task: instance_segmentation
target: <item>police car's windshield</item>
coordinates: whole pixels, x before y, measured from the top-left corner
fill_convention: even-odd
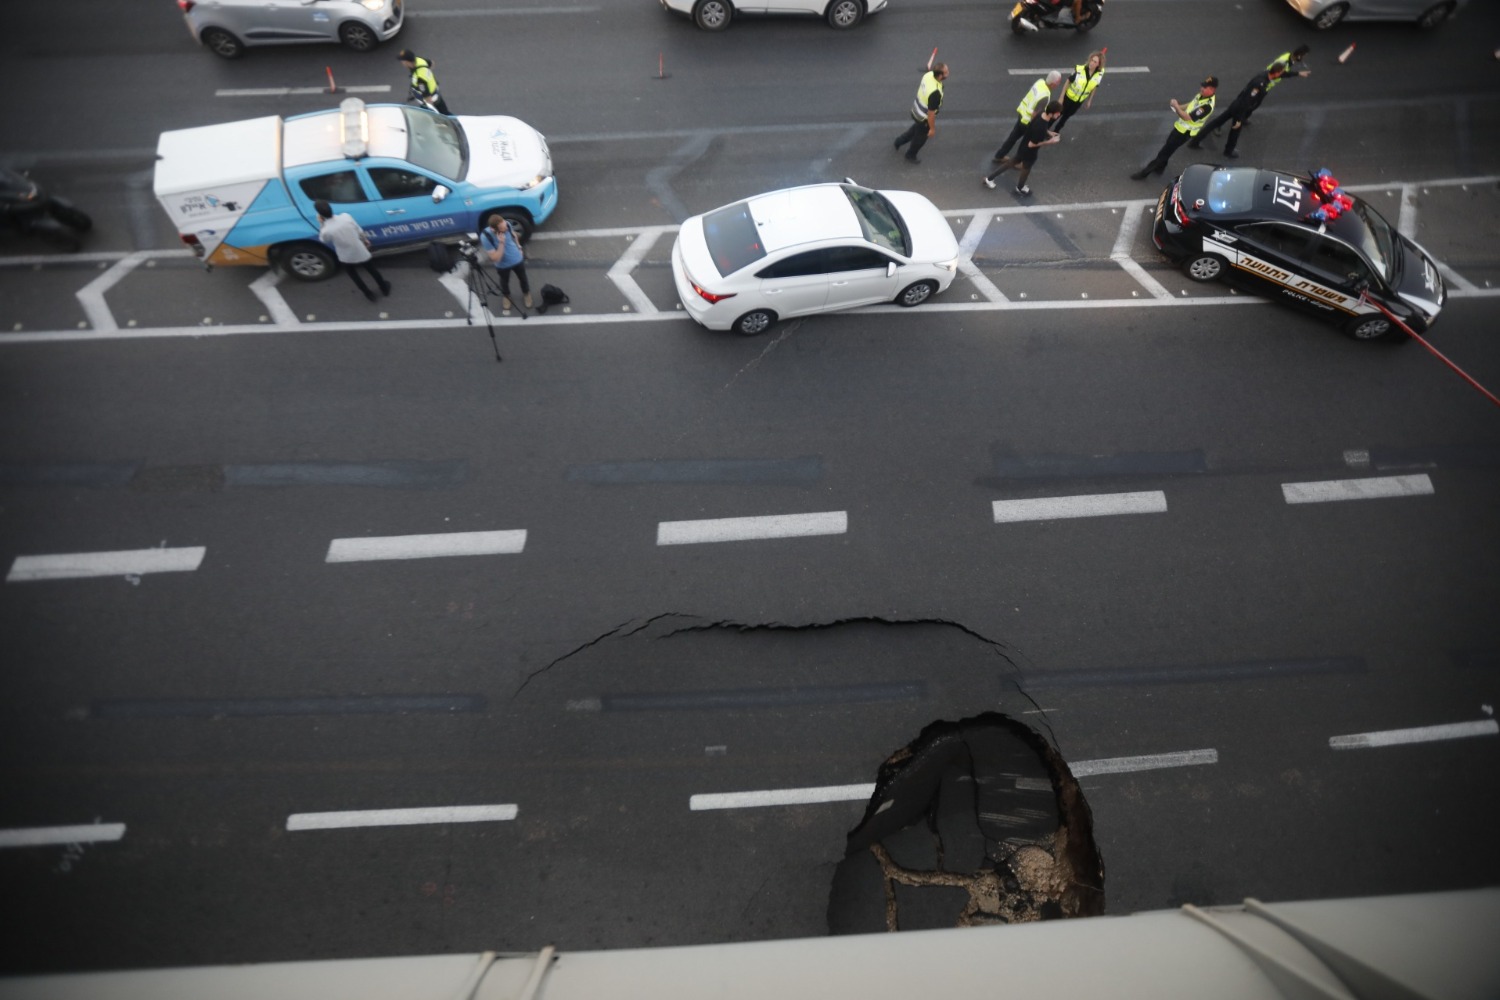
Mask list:
[[[1339,230],[1339,235],[1349,239],[1375,267],[1388,282],[1395,279],[1396,262],[1399,258],[1395,251],[1393,231],[1387,222],[1376,212],[1361,201],[1355,201],[1352,213],[1363,225],[1347,225]]]
[[[1208,209],[1215,213],[1241,213],[1249,211],[1253,206],[1257,170],[1251,169],[1217,169],[1210,177],[1206,201]]]
[[[447,117],[409,107],[404,109],[408,136],[407,159],[415,165],[455,181],[464,180],[468,163],[468,149],[462,131],[453,120]]]
[[[842,188],[854,208],[866,238],[877,245],[909,257],[911,253],[910,237],[904,221],[893,205],[877,191],[844,185]]]

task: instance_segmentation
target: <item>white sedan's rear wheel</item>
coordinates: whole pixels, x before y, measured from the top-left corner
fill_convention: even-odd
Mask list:
[[[732,328],[735,332],[745,336],[754,336],[764,333],[776,320],[776,314],[769,310],[759,309],[746,313],[737,319]]]

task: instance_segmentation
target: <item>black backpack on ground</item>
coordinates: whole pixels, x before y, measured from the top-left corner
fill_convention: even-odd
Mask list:
[[[554,284],[544,284],[541,289],[541,303],[536,310],[539,314],[546,312],[549,307],[557,305],[564,305],[570,302],[569,296]]]

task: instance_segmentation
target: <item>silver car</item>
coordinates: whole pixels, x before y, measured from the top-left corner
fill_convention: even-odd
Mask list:
[[[1327,29],[1345,21],[1358,21],[1373,20],[1414,22],[1423,29],[1431,28],[1444,21],[1468,0],[1288,0],[1289,5],[1320,30]]]
[[[177,0],[193,37],[221,57],[236,59],[250,46],[338,41],[353,51],[366,52],[398,34],[403,22],[403,0]]]

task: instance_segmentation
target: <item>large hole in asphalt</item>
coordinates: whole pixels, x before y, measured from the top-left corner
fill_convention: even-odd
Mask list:
[[[992,712],[954,722],[935,721],[880,766],[875,788],[861,823],[849,833],[845,856],[834,872],[828,912],[829,929],[834,934],[922,929],[1033,921],[1104,913],[1104,865],[1093,836],[1090,808],[1064,760],[1039,733],[1008,715]]]

